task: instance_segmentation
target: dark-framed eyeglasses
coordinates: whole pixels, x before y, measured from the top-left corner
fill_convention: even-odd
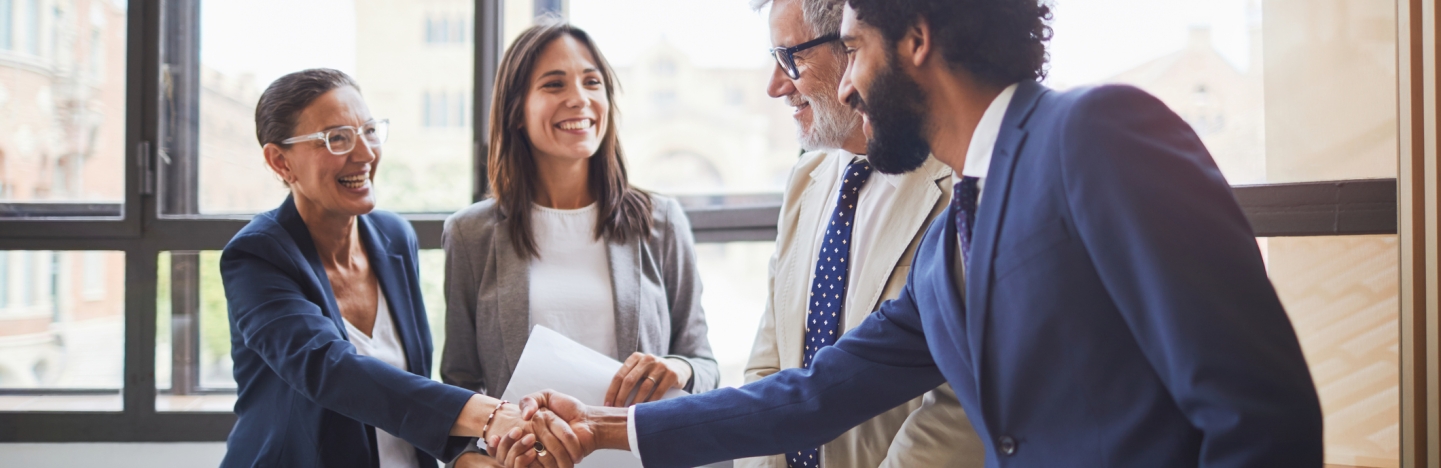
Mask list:
[[[835,34],[828,34],[804,43],[790,47],[778,47],[770,49],[770,53],[777,61],[788,77],[794,80],[799,78],[799,72],[795,64],[794,55],[797,53],[819,45],[838,40],[839,36]]]

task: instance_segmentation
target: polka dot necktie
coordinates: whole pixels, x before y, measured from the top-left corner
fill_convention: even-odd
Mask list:
[[[833,344],[838,337],[842,311],[846,295],[850,245],[859,191],[872,173],[870,164],[863,160],[856,160],[848,166],[839,192],[836,206],[828,222],[816,264],[816,269],[809,299],[802,368],[810,368],[815,355],[821,348]],[[787,454],[788,468],[814,468],[820,466],[818,447]]]
[[[952,200],[952,208],[956,213],[955,219],[960,239],[962,258],[965,266],[969,266],[970,247],[975,221],[979,191],[977,177],[966,176],[954,186],[954,194]]]

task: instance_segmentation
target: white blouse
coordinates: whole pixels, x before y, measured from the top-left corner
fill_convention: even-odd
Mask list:
[[[618,359],[614,300],[606,240],[595,238],[594,231],[598,215],[597,203],[573,211],[536,206],[531,226],[540,257],[529,260],[529,312],[531,325],[542,325],[605,355]]]
[[[349,340],[356,349],[358,354],[375,358],[401,370],[408,370],[406,354],[394,325],[389,308],[383,293],[378,293],[378,303],[375,321],[371,335],[366,335],[347,320],[344,321]],[[376,427],[375,432],[381,468],[418,468],[415,450],[411,444]]]

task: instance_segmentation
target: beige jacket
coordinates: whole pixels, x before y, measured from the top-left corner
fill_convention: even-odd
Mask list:
[[[770,293],[745,374],[748,383],[782,370],[801,366],[809,273],[815,263],[817,232],[830,213],[823,213],[828,198],[836,194],[838,165],[849,163],[822,151],[804,154],[789,179],[778,224],[776,252],[770,261]],[[820,448],[823,468],[925,467],[981,467],[984,463],[984,448],[948,384],[859,425]],[[846,297],[844,331],[848,331],[859,324],[885,300],[896,297],[905,284],[915,250],[929,224],[949,207],[952,170],[932,157],[922,167],[900,178],[892,208],[873,221],[895,227],[882,232],[858,273],[860,282]],[[786,468],[783,455],[737,460],[736,468]]]

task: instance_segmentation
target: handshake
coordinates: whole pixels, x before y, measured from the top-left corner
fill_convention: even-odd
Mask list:
[[[489,430],[485,432],[485,440],[493,459],[468,453],[456,461],[456,467],[486,466],[564,468],[572,467],[598,449],[630,450],[627,432],[628,409],[585,405],[575,398],[546,389],[522,398],[518,410],[508,410],[502,405],[488,420]]]

